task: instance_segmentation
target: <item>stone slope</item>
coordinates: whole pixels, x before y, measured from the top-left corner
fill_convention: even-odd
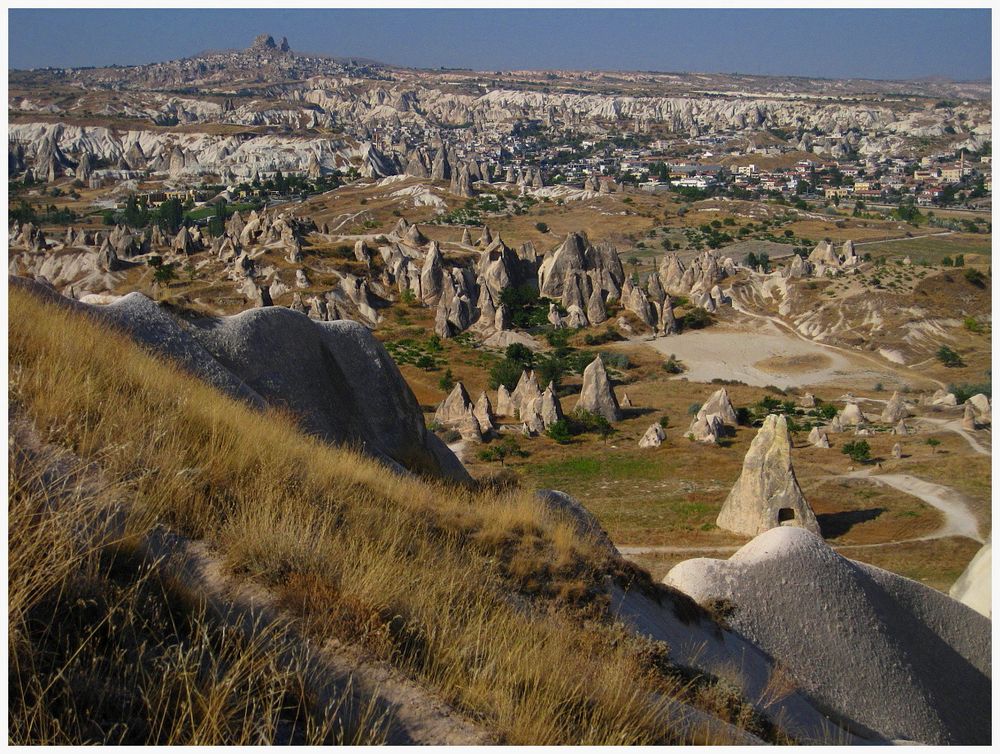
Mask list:
[[[697,559],[678,563],[664,580],[700,603],[726,604],[729,624],[782,664],[808,693],[831,710],[890,739],[903,739],[931,744],[987,744],[991,738],[991,670],[990,621],[962,604],[916,582],[839,556],[819,537],[803,529],[783,527],[763,533],[727,560]]]
[[[11,282],[70,307],[94,314],[128,333],[131,337],[231,395],[259,408],[278,405],[293,412],[305,430],[329,442],[351,445],[394,466],[464,481],[470,478],[461,463],[434,434],[426,430],[418,402],[389,355],[364,326],[352,321],[317,322],[300,313],[280,306],[251,309],[234,316],[186,321],[138,293],[132,293],[107,306],[87,305],[64,298],[51,289],[33,281],[12,277]]]

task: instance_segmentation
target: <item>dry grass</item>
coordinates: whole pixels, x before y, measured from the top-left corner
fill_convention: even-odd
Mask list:
[[[165,577],[135,547],[153,523],[143,515],[115,524],[108,489],[79,484],[92,470],[78,466],[64,470],[29,453],[15,452],[10,456],[9,538],[9,742],[17,745],[148,744],[170,745],[382,743],[382,721],[364,710],[356,725],[344,726],[348,693],[319,708],[307,691],[308,656],[301,655],[289,664],[273,650],[287,641],[283,628],[260,627],[248,633],[210,614],[205,603],[177,582]]]
[[[487,726],[503,743],[645,743],[686,741],[673,725],[666,706],[650,699],[691,696],[691,687],[650,664],[646,644],[606,618],[600,585],[612,566],[594,543],[571,531],[565,520],[545,509],[529,494],[517,490],[477,491],[387,473],[381,465],[349,450],[329,447],[301,434],[286,415],[254,413],[85,318],[44,304],[23,291],[11,290],[10,397],[47,442],[59,443],[86,461],[98,459],[104,475],[127,493],[132,514],[213,544],[233,570],[269,587],[310,638],[350,640],[402,669]],[[67,608],[58,605],[49,616],[50,623]],[[38,543],[26,542],[17,546],[34,552]]]

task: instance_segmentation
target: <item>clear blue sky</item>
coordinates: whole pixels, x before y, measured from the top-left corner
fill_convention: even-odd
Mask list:
[[[681,10],[528,10],[524,9],[456,10],[385,9],[375,10],[162,9],[158,10],[9,9],[9,66],[15,68],[148,63],[189,56],[207,49],[246,47],[259,32],[288,37],[292,50],[371,58],[399,65],[422,67],[465,67],[483,70],[542,68],[724,72],[891,79],[942,76],[958,80],[989,79],[991,68],[990,10],[831,10]]]

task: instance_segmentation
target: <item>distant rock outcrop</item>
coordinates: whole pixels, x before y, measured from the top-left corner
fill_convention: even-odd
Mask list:
[[[618,422],[621,418],[621,411],[602,360],[599,355],[584,370],[582,387],[580,397],[576,405],[577,410],[585,410],[603,417],[610,422]]]
[[[909,412],[898,390],[892,396],[885,406],[880,418],[883,423],[890,424],[895,424],[909,416]]]
[[[717,520],[718,527],[737,533],[754,536],[777,526],[797,526],[819,534],[819,526],[814,514],[801,492],[791,463],[791,439],[784,415],[771,414],[767,417],[745,456],[741,475],[726,500]]]

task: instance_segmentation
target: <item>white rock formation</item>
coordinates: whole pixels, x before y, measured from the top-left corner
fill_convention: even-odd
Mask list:
[[[745,456],[742,472],[721,510],[716,523],[720,528],[746,535],[754,536],[777,526],[797,526],[819,534],[819,525],[797,482],[791,460],[791,439],[784,415],[771,414],[767,417]]]

